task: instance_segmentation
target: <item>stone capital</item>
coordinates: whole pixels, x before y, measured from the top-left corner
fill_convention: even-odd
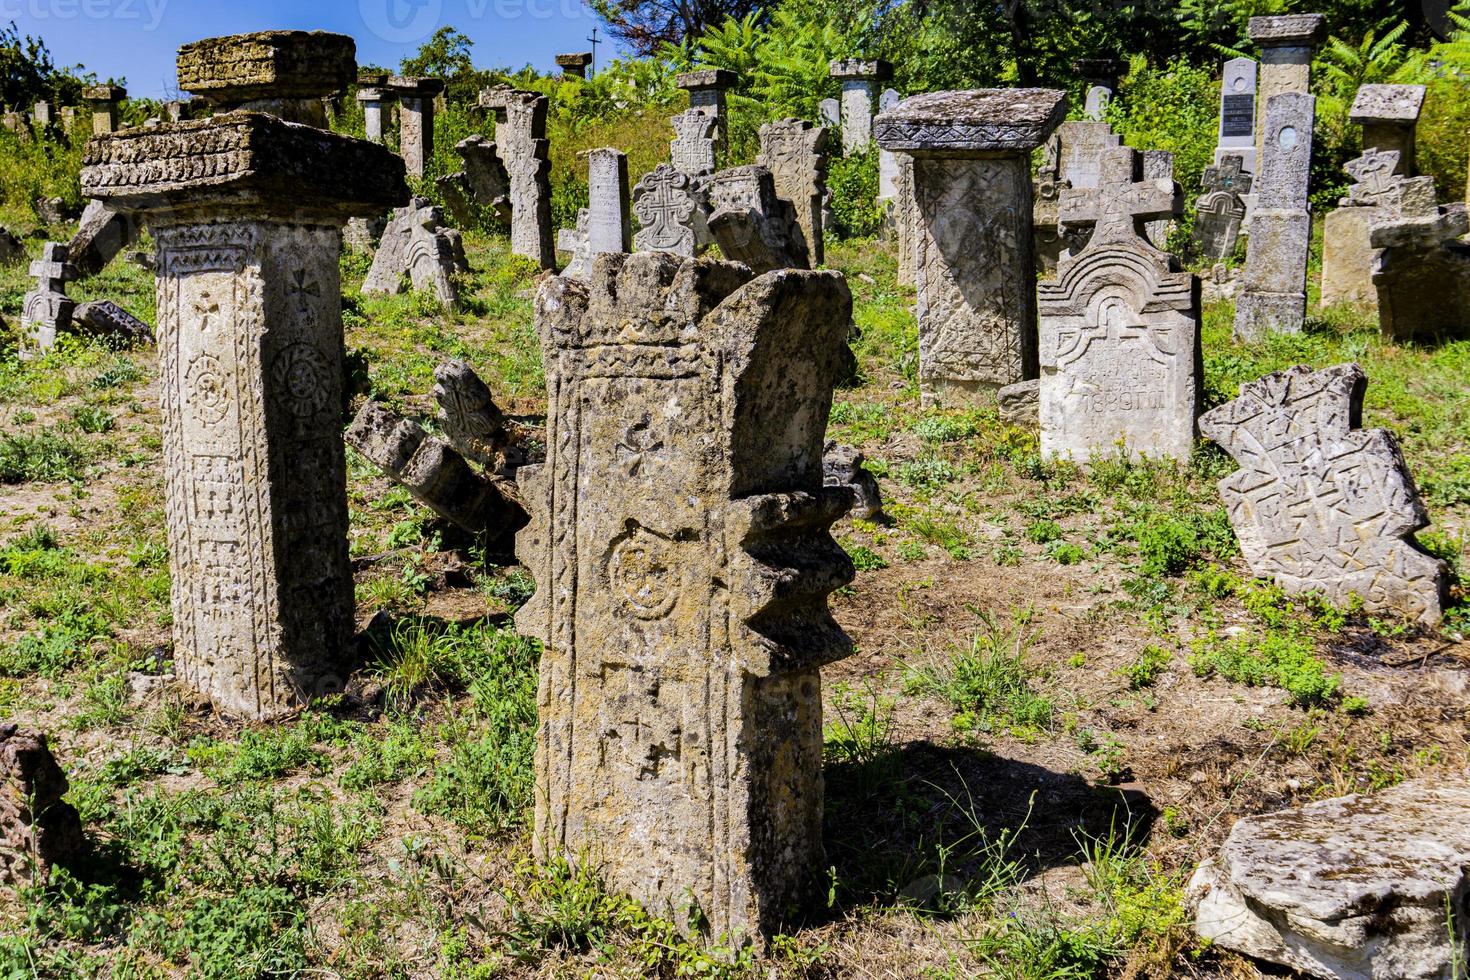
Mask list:
[[[1013,155],[1027,153],[1039,147],[1066,117],[1066,92],[1050,89],[981,89],[931,93],[910,98],[875,119],[875,136],[881,148],[919,156]]]
[[[442,93],[446,87],[443,79],[430,77],[391,76],[386,87],[400,98],[426,98],[436,96]]]
[[[592,63],[593,57],[592,52],[571,53],[559,54],[555,56],[555,62],[561,69],[578,71],[586,68]]]
[[[316,99],[349,88],[356,79],[356,43],[347,35],[300,31],[267,31],[206,39],[181,46],[176,59],[180,89],[205,96],[217,104],[231,106],[254,101],[273,99]]]
[[[1296,14],[1288,15],[1251,17],[1249,21],[1248,32],[1251,39],[1261,48],[1302,47],[1314,47],[1326,37],[1326,18],[1320,14]]]
[[[1426,91],[1425,85],[1369,84],[1359,88],[1350,110],[1350,121],[1356,125],[1389,124],[1413,126],[1419,118]]]
[[[112,103],[120,101],[127,97],[127,90],[121,86],[111,85],[99,85],[82,88],[82,99],[90,103]]]
[[[892,78],[893,70],[891,63],[877,59],[857,59],[837,59],[830,62],[829,73],[831,77],[841,80],[885,81]]]
[[[724,69],[705,69],[679,74],[675,80],[676,87],[690,91],[708,89],[723,90],[732,88],[739,78],[735,72]]]

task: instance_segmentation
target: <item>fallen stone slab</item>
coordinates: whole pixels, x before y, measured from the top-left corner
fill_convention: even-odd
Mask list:
[[[1190,895],[1197,904],[1196,931],[1216,945],[1328,980],[1446,980],[1465,976],[1467,946],[1470,942],[1470,776],[1449,783],[1409,782],[1373,795],[1353,795],[1270,814],[1244,818],[1235,825],[1220,853],[1200,866],[1190,884]]]
[[[98,300],[78,304],[72,314],[72,322],[86,332],[96,335],[120,338],[131,344],[153,342],[153,330],[148,324],[110,300]]]

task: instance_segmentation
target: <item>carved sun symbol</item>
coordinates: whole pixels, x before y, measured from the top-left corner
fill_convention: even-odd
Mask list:
[[[197,420],[206,425],[212,425],[224,420],[229,408],[226,373],[218,360],[211,355],[203,354],[193,360],[186,372],[186,387],[188,403],[193,406]]]
[[[639,528],[616,546],[609,560],[609,577],[616,593],[621,595],[634,615],[641,619],[655,619],[665,615],[673,608],[678,592],[677,558],[673,542]]]

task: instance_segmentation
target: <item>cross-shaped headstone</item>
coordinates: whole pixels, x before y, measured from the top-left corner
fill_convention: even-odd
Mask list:
[[[1098,188],[1083,190],[1069,188],[1061,192],[1059,222],[1064,232],[1092,225],[1094,229],[1090,246],[1142,237],[1139,230],[1140,221],[1168,219],[1178,215],[1181,207],[1177,186],[1173,181],[1163,179],[1135,181],[1136,151],[1126,146],[1106,149],[1102,156]]]
[[[1225,154],[1218,164],[1206,168],[1202,176],[1201,187],[1206,192],[1228,191],[1239,195],[1250,193],[1252,178],[1251,174],[1243,171],[1243,157],[1236,154]]]
[[[51,292],[62,292],[66,281],[75,277],[74,269],[68,262],[68,245],[61,243],[47,242],[39,259],[31,263],[28,271],[30,276],[38,281],[38,288]]]
[[[1396,150],[1379,150],[1375,148],[1366,148],[1361,156],[1346,163],[1343,169],[1356,181],[1349,189],[1349,198],[1345,203],[1372,206],[1387,203],[1395,190],[1404,180],[1398,169],[1401,153]]]

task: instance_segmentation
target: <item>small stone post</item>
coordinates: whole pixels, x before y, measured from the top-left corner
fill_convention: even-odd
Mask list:
[[[844,155],[862,154],[874,139],[872,125],[875,84],[892,78],[893,71],[890,63],[880,60],[846,59],[833,61],[829,66],[829,74],[841,83],[841,134]]]
[[[712,116],[716,119],[715,140],[717,160],[722,161],[725,157],[728,140],[728,125],[725,92],[736,85],[737,76],[734,72],[724,69],[707,69],[680,74],[675,79],[675,85],[689,93],[690,108]]]
[[[38,130],[44,131],[51,128],[54,122],[52,106],[47,101],[39,101],[34,104],[32,118],[33,124]]]
[[[65,282],[75,278],[75,269],[69,262],[69,253],[67,244],[48,242],[44,245],[41,257],[30,264],[28,273],[36,281],[33,289],[26,293],[23,302],[21,327],[24,344],[20,354],[23,360],[30,359],[54,346],[59,332],[70,326],[76,303],[65,294]]]
[[[1402,85],[1374,84],[1360,86],[1350,110],[1350,121],[1362,128],[1361,146],[1364,150],[1397,151],[1399,155],[1396,174],[1408,177],[1416,176],[1416,129],[1426,92],[1425,85]]]
[[[589,255],[594,256],[604,253],[632,252],[629,183],[626,154],[614,148],[599,148],[587,152],[589,197],[587,234]]]
[[[878,145],[913,157],[913,189],[900,202],[912,207],[920,348],[920,381],[926,404],[982,403],[1002,386],[1037,377],[1036,275],[1032,251],[1032,206],[1031,153],[1049,137],[1065,116],[1065,92],[1046,89],[986,89],[916,95],[876,119]]]
[[[591,52],[558,54],[555,59],[557,65],[562,69],[563,77],[585,80],[588,67],[592,64],[593,56]]]
[[[343,355],[339,270],[342,228],[350,216],[377,216],[407,198],[402,161],[382,147],[257,113],[224,112],[212,118],[124,132],[88,143],[81,177],[82,193],[144,218],[156,243],[165,485],[173,588],[174,648],[180,676],[228,715],[256,720],[277,719],[343,687],[353,644],[353,583],[347,543],[346,472],[342,437]],[[179,49],[180,84],[228,102],[275,103],[282,112],[315,117],[327,93],[351,83],[356,55],[351,38],[323,33],[271,32],[198,42]]]
[[[1316,98],[1303,93],[1290,92],[1272,97],[1266,104],[1266,139],[1261,156],[1261,174],[1254,184],[1255,208],[1246,261],[1238,294],[1234,333],[1237,340],[1254,340],[1269,332],[1299,333],[1303,329],[1306,301],[1306,276],[1311,227],[1308,193]]]
[[[763,125],[760,130],[760,148],[757,163],[771,171],[778,195],[794,205],[798,227],[812,268],[818,268],[825,260],[822,210],[827,196],[827,185],[829,130],[802,120],[788,118]]]
[[[1248,28],[1249,36],[1261,51],[1259,95],[1255,144],[1258,160],[1263,150],[1267,132],[1265,108],[1273,97],[1286,93],[1308,93],[1311,62],[1315,48],[1326,36],[1326,19],[1319,13],[1250,17]],[[1268,190],[1261,181],[1256,181],[1256,193]]]
[[[407,78],[395,75],[389,82],[389,88],[400,101],[400,154],[405,162],[406,172],[413,177],[424,177],[433,154],[434,136],[434,100],[444,89],[445,85],[442,79],[422,77]]]
[[[511,249],[513,253],[535,260],[543,269],[555,268],[555,243],[552,232],[549,145],[546,134],[549,99],[535,93],[516,90],[500,90],[489,105],[497,112],[496,147],[509,178],[511,205]]]
[[[888,150],[879,149],[879,187],[877,200],[890,206],[897,194],[897,181],[898,157]],[[890,111],[902,101],[902,95],[892,88],[883,91],[879,96],[878,105],[880,113]]]
[[[390,76],[387,72],[360,72],[357,79],[357,90],[354,98],[362,105],[366,139],[376,143],[384,143],[384,113],[386,106],[392,103],[394,96],[387,87]]]
[[[113,85],[100,85],[83,88],[82,96],[92,109],[93,135],[101,135],[113,133],[119,128],[119,104],[127,95],[126,89]]]

